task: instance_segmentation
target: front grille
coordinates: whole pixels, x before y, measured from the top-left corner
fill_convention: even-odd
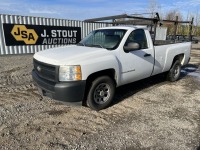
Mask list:
[[[34,59],[33,60],[34,69],[38,76],[39,76],[44,79],[54,82],[58,81],[57,80],[57,78],[56,74],[58,74],[58,66],[56,66],[40,62]]]

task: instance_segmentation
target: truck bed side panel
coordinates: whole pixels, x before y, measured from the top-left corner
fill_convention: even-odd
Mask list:
[[[153,75],[155,75],[164,72],[168,71],[171,67],[173,60],[175,57],[176,56],[182,54],[184,55],[183,59],[181,63],[182,65],[186,65],[188,61],[190,56],[191,44],[192,43],[188,42],[186,43],[179,43],[167,45],[157,46],[153,47],[155,48],[155,63],[154,70],[152,74]]]

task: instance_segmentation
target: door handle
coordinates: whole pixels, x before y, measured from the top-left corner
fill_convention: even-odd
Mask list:
[[[147,53],[146,53],[145,52],[144,57],[148,57],[152,55]]]

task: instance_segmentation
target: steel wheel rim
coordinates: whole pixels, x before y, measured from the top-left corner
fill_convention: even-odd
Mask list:
[[[173,73],[174,78],[177,78],[180,72],[180,68],[179,65],[176,65]]]
[[[100,84],[95,88],[94,93],[94,101],[98,104],[102,104],[106,102],[107,102],[110,97],[110,86],[109,85],[105,83],[102,83]]]

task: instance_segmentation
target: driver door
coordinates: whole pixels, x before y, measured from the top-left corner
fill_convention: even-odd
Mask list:
[[[153,70],[154,62],[154,53],[153,46],[151,49],[147,42],[147,38],[145,32],[145,30],[141,29],[137,29],[130,33],[130,34],[126,41],[125,46],[129,43],[131,42],[138,43],[140,48],[129,52],[125,52],[124,49],[122,50],[120,55],[121,63],[122,69],[121,67],[122,73],[122,84],[124,84],[132,82],[149,77],[151,74]]]

